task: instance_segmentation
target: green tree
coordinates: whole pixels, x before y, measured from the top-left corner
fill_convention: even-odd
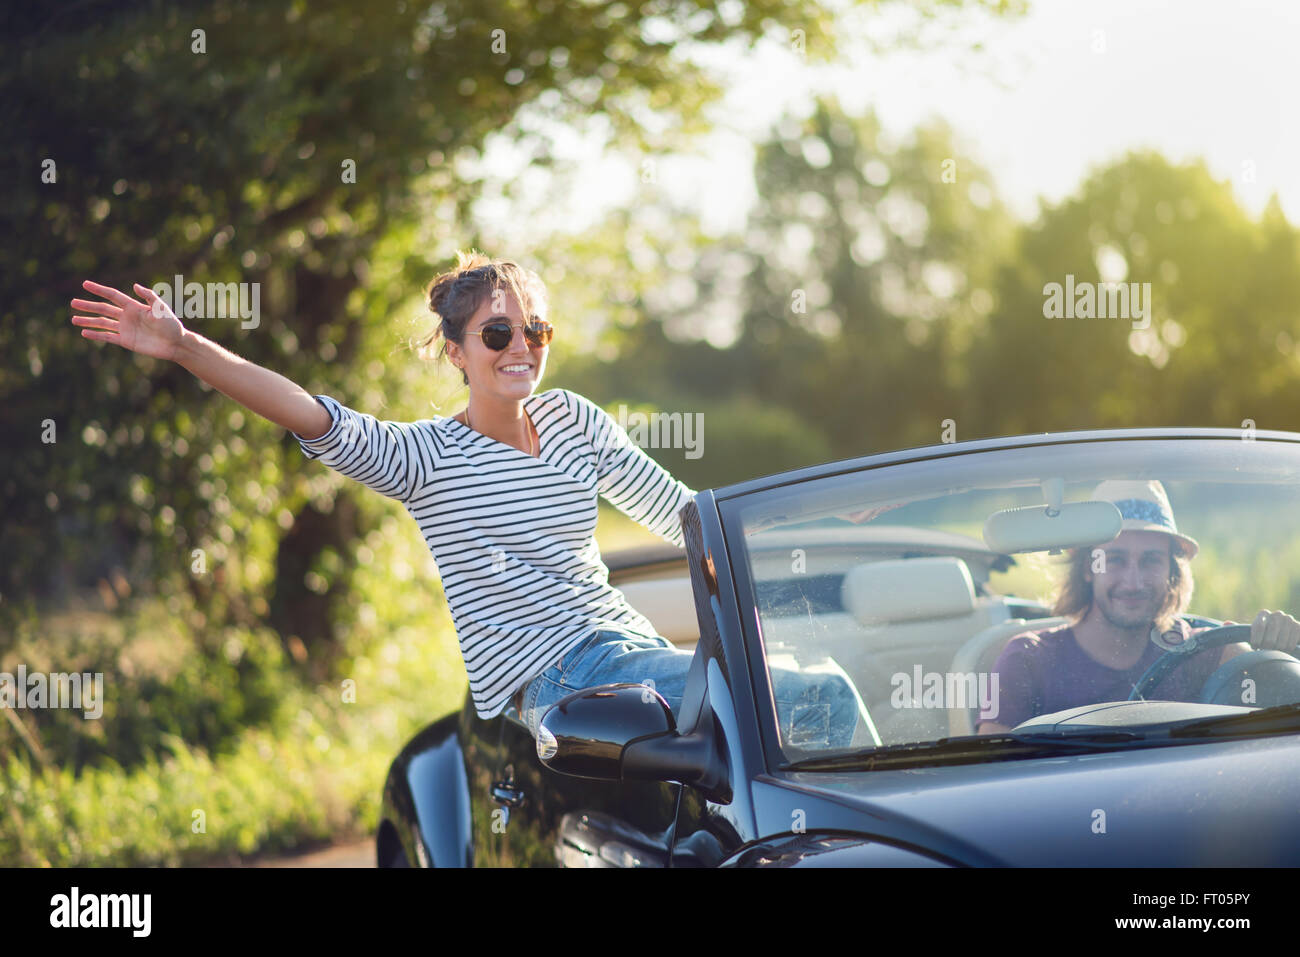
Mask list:
[[[963,359],[990,304],[994,279],[1014,234],[1014,223],[997,198],[988,174],[965,154],[942,123],[925,126],[899,147],[886,146],[875,116],[849,117],[833,97],[826,97],[806,121],[785,118],[758,149],[755,174],[760,196],[744,233],[705,244],[688,273],[699,295],[680,307],[656,307],[639,288],[634,297],[646,316],[616,337],[617,358],[585,363],[575,377],[597,397],[640,395],[671,409],[702,408],[731,423],[743,408],[780,410],[743,430],[751,451],[745,455],[708,425],[705,460],[681,465],[700,485],[722,484],[802,465],[902,446],[938,442],[942,420],[958,415],[967,378]],[[736,311],[740,319],[730,342],[720,347],[700,339],[699,329],[713,314]],[[668,329],[695,330],[695,338],[669,338]],[[689,232],[683,225],[667,232],[674,236]]]
[[[1022,228],[1013,257],[1003,266],[997,286],[997,304],[980,330],[971,353],[971,421],[979,423],[974,434],[991,435],[1084,428],[1186,425],[1239,427],[1250,418],[1261,428],[1293,428],[1293,384],[1300,367],[1300,318],[1295,309],[1300,283],[1296,232],[1273,203],[1257,221],[1239,206],[1229,184],[1215,181],[1201,162],[1178,166],[1153,153],[1135,153],[1094,172],[1071,199],[1043,209],[1039,222]],[[1147,330],[1118,318],[1044,318],[1045,286],[1065,283],[1068,274],[1078,283],[1120,278],[1127,283],[1150,283],[1151,313]]]

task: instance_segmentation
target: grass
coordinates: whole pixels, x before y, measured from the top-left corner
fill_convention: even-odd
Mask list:
[[[311,688],[285,686],[268,721],[241,729],[217,755],[165,732],[161,749],[128,768],[108,760],[79,770],[56,761],[6,760],[0,773],[0,863],[30,866],[170,866],[228,861],[260,852],[285,850],[350,834],[372,833],[377,824],[382,779],[394,754],[420,727],[454,707],[464,692],[464,677],[447,663],[460,664],[453,631],[445,615],[433,630],[406,625],[350,663],[355,700],[345,700],[342,682]]]
[[[63,712],[43,731],[27,720],[21,734],[4,722],[0,731],[11,750],[0,763],[0,866],[172,866],[233,863],[250,856],[287,851],[375,832],[386,768],[401,747],[423,726],[462,706],[468,685],[454,630],[429,554],[417,532],[386,526],[366,541],[366,557],[355,573],[351,620],[341,628],[347,651],[335,682],[307,688],[291,678],[270,631],[240,630],[214,638],[175,597],[137,603],[129,615],[87,611],[46,615],[9,646],[7,657],[47,670],[103,669],[110,705],[99,725]],[[211,748],[196,744],[197,728],[211,729],[210,715],[186,696],[167,692],[185,679],[200,686],[217,666],[224,697],[206,704],[232,711],[234,722]],[[604,552],[660,540],[602,501],[596,536]],[[112,741],[110,750],[132,754],[117,760],[91,749],[93,759],[77,762],[70,752],[131,720],[140,729],[131,742]],[[197,648],[215,642],[229,660],[196,664]],[[242,723],[251,686],[262,697],[259,718]]]

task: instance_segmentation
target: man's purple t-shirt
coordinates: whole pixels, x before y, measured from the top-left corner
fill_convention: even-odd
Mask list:
[[[1139,662],[1125,670],[1115,670],[1098,663],[1081,648],[1070,625],[1014,638],[1008,642],[993,668],[998,675],[998,698],[980,716],[980,721],[994,721],[1010,729],[1032,717],[1095,703],[1126,700],[1138,680],[1165,650],[1150,640]],[[1148,699],[1195,701],[1204,682],[1217,667],[1223,648],[1215,648],[1193,653],[1190,660],[1173,670],[1147,695]],[[1176,621],[1185,638],[1207,629],[1189,629],[1185,622]]]

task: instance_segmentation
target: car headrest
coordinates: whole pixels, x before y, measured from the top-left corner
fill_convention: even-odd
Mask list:
[[[975,596],[972,578],[965,562],[954,556],[936,556],[910,559],[877,561],[853,566],[843,578],[841,597],[843,606],[863,626],[957,617],[974,613]]]

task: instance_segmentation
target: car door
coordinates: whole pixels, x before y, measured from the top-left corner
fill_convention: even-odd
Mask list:
[[[538,758],[534,738],[512,708],[493,721],[501,739],[492,777],[485,791],[490,819],[482,834],[488,856],[506,865],[589,867],[661,867],[666,865],[668,841],[677,799],[677,786],[669,783],[600,781],[560,774],[545,767]]]

